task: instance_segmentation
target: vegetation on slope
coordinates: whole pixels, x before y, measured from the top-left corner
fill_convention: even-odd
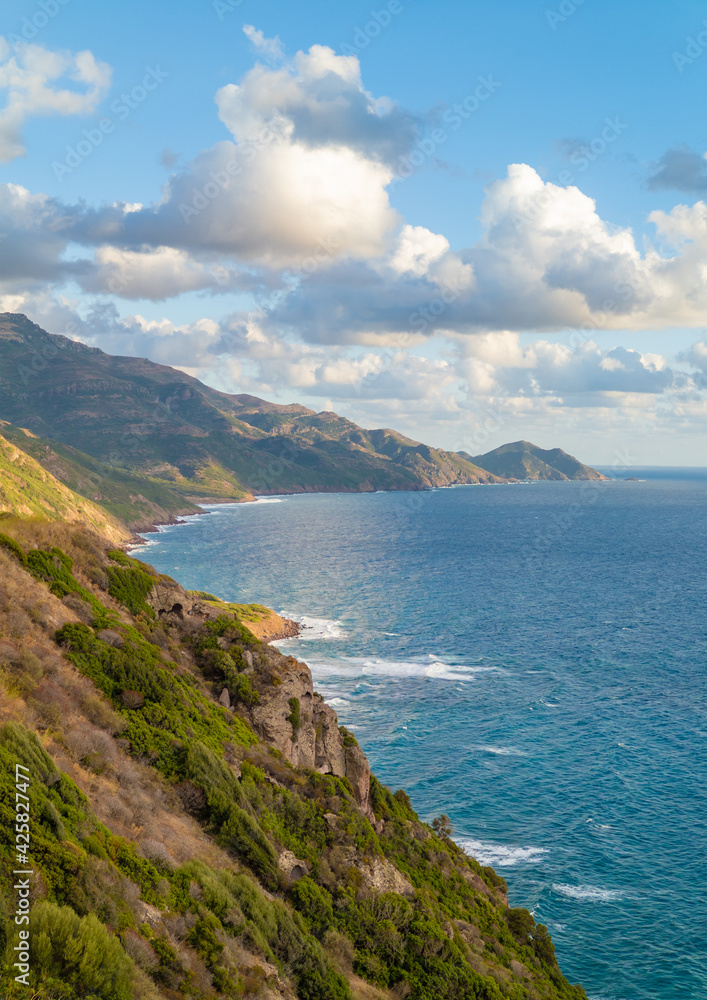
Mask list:
[[[476,1000],[581,1000],[584,991],[568,984],[559,970],[547,932],[526,910],[508,909],[503,880],[470,858],[450,838],[446,823],[421,824],[404,792],[393,793],[371,777],[369,812],[361,809],[348,779],[296,766],[251,728],[253,706],[260,710],[306,668],[257,641],[240,618],[218,606],[203,618],[154,598],[172,582],[78,528],[7,519],[0,542],[0,917],[0,948],[7,955],[2,990],[8,1000],[28,994],[11,976],[15,798],[15,763],[25,764],[31,772],[32,865],[33,869],[31,979],[37,1000],[265,997],[310,1000],[347,1000],[352,997]],[[231,693],[233,708],[217,703],[224,684]],[[341,744],[357,751],[355,738],[342,730]],[[298,701],[288,709],[304,725]]]
[[[30,456],[0,435],[0,515],[39,516],[48,519],[82,523],[117,542],[128,541],[129,533],[121,523],[94,503],[77,494],[60,482]]]
[[[70,446],[39,437],[24,429],[15,427],[5,421],[0,421],[0,433],[15,446],[34,458],[49,473],[74,492],[98,505],[133,531],[147,531],[157,524],[168,523],[181,516],[200,512],[200,508],[172,489],[146,475],[138,476],[102,462]]]

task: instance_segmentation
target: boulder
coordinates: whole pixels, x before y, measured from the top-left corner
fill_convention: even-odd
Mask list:
[[[148,596],[147,601],[160,618],[166,615],[174,615],[180,619],[191,613],[195,602],[179,584],[172,580],[166,578],[157,580],[152,590]]]
[[[288,884],[291,885],[309,873],[309,866],[307,862],[297,858],[294,853],[288,850],[284,850],[280,855],[278,859],[278,867],[288,880]]]
[[[219,698],[219,703],[227,709],[231,709],[231,701],[229,692],[227,688],[224,688]]]

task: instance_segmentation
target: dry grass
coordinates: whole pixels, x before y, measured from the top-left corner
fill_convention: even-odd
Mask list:
[[[178,865],[195,858],[218,868],[234,868],[234,861],[213,843],[184,809],[178,794],[155,770],[132,759],[114,736],[123,729],[122,719],[93,684],[64,659],[52,642],[55,629],[80,618],[72,608],[49,593],[47,587],[33,578],[3,548],[0,552],[0,722],[17,721],[39,732],[58,767],[69,774],[90,801],[99,819],[117,835],[138,841],[144,854]],[[76,561],[80,583],[88,582],[83,572],[87,569],[96,575],[96,561],[105,557],[97,541],[70,526],[45,525],[40,522],[12,522],[4,518],[1,528],[25,546],[33,544],[48,548],[59,543]],[[106,603],[105,592],[99,596]]]
[[[66,623],[80,621],[83,609],[67,598],[61,601],[50,594],[48,588],[26,572],[6,550],[0,547],[0,723],[16,720],[37,733],[59,770],[68,774],[88,799],[97,818],[114,834],[134,842],[141,855],[173,868],[196,858],[215,870],[239,870],[239,864],[217,846],[185,808],[177,790],[154,769],[126,754],[126,743],[117,737],[125,722],[100,691],[67,660],[53,641],[55,631]],[[57,544],[75,560],[74,572],[80,583],[133,624],[126,613],[100,589],[106,550],[99,540],[71,526],[2,520],[0,529],[27,547],[51,548]],[[117,930],[119,914],[106,911],[107,899],[121,899],[136,915],[146,904],[140,902],[138,887],[123,876],[115,885],[116,874],[99,859],[90,856],[85,888],[87,908]],[[239,969],[245,980],[244,998],[257,996],[262,1000],[296,1000],[285,983],[264,979],[258,967],[264,962],[240,943],[232,958],[234,972]],[[166,913],[156,913],[158,922],[165,930],[194,986],[206,996],[214,995],[210,975],[200,958],[182,939],[188,931]],[[161,1000],[173,994],[168,987],[157,988],[147,974],[155,961],[152,948],[139,934],[131,934],[125,946],[137,964],[136,999]]]

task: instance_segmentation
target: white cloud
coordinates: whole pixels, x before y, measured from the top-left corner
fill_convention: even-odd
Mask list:
[[[391,268],[399,274],[411,274],[419,277],[429,272],[430,265],[438,261],[449,249],[449,242],[444,236],[434,233],[422,226],[405,225],[402,230],[397,245],[389,263]]]
[[[26,154],[22,132],[26,121],[30,116],[68,115],[84,115],[93,112],[109,87],[112,69],[106,64],[97,61],[89,50],[76,53],[50,51],[38,45],[23,44],[14,49],[0,36],[0,91],[5,91],[5,105],[0,111],[0,162],[8,162]]]
[[[262,31],[251,25],[244,25],[243,31],[255,49],[268,58],[274,60],[281,59],[283,55],[282,45],[279,37],[271,38],[267,38]]]
[[[168,247],[151,248],[144,253],[107,247],[97,247],[90,271],[78,278],[83,290],[90,292],[117,294],[126,299],[148,299],[159,301],[190,291],[207,289],[215,293],[230,291],[252,286],[252,280],[239,271],[220,262],[202,263],[183,251]]]
[[[665,358],[656,354],[646,355],[620,347],[602,351],[593,341],[583,342],[573,350],[569,345],[542,340],[521,346],[519,334],[506,331],[465,338],[460,344],[459,368],[473,392],[480,396],[529,397],[552,397],[560,401],[571,397],[575,406],[596,405],[598,397],[610,394],[659,395],[674,389],[686,388],[691,384],[688,376],[671,368]]]

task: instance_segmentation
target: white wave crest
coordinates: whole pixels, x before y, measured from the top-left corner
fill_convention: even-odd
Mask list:
[[[469,838],[458,838],[457,843],[468,853],[482,864],[497,867],[511,867],[524,863],[529,863],[538,861],[549,852],[546,848],[527,846],[523,847],[480,841]]]
[[[427,677],[438,680],[457,681],[471,681],[475,673],[493,669],[476,667],[452,666],[431,656],[424,660],[412,660],[396,661],[370,657],[345,657],[339,660],[316,664],[316,673],[323,674],[346,675],[352,677],[381,676],[396,677]]]
[[[605,889],[588,885],[582,885],[574,886],[567,884],[553,884],[553,890],[567,897],[581,901],[600,902],[609,902],[619,900],[624,898],[624,893],[619,890]]]
[[[302,627],[298,640],[303,641],[334,639],[343,639],[348,636],[339,620],[306,616],[291,615],[283,611],[283,616],[297,619]]]
[[[479,745],[472,748],[473,750],[490,753],[495,755],[504,756],[528,756],[525,752],[513,747],[508,747],[488,745]]]

